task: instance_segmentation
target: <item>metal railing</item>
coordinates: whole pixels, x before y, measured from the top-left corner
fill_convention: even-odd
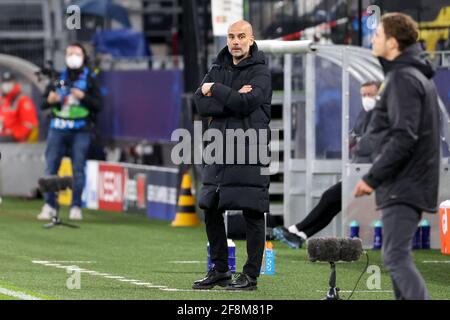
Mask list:
[[[285,226],[297,223],[309,213],[316,201],[324,190],[342,178],[342,213],[336,217],[331,226],[322,231],[320,235],[344,236],[348,234],[348,226],[351,220],[355,219],[359,221],[360,227],[360,235],[365,247],[370,247],[373,237],[373,221],[379,219],[379,214],[375,210],[374,195],[361,199],[355,199],[352,195],[352,191],[359,178],[370,168],[370,164],[355,164],[350,162],[349,152],[347,148],[342,147],[342,159],[331,160],[319,158],[316,154],[316,110],[318,101],[324,93],[316,91],[316,84],[327,79],[316,77],[318,59],[326,60],[339,67],[341,76],[336,79],[336,86],[341,88],[341,100],[342,108],[340,117],[335,120],[341,122],[341,146],[348,146],[350,113],[350,100],[356,96],[351,97],[350,83],[355,80],[360,83],[366,80],[383,80],[383,73],[377,60],[371,55],[369,50],[357,47],[337,45],[308,45],[304,43],[298,42],[298,48],[293,49],[291,43],[283,49],[284,43],[280,41],[276,46],[266,46],[264,41],[259,41],[257,45],[270,55],[280,54],[284,55],[284,109],[283,113],[284,135],[284,150],[291,150],[292,144],[297,144],[295,137],[291,133],[298,129],[299,124],[294,121],[293,113],[294,109],[293,94],[295,87],[293,79],[299,72],[304,76],[304,87],[306,102],[299,107],[304,109],[304,131],[305,155],[296,156],[289,152],[284,152],[283,191],[283,212]],[[440,174],[441,183],[439,200],[447,199],[449,195],[450,176],[448,166],[448,159],[442,158],[443,163]],[[450,121],[447,112],[441,103],[441,114],[444,127],[448,129]],[[431,237],[432,247],[437,248],[439,240],[438,228],[433,228]],[[291,61],[299,55],[303,56],[304,64],[300,69]],[[440,133],[445,141],[450,141],[449,133],[444,130]],[[439,223],[437,217],[430,217],[431,224],[435,226]]]
[[[436,67],[449,68],[450,66],[450,51],[436,51],[430,53],[430,56],[433,62]]]

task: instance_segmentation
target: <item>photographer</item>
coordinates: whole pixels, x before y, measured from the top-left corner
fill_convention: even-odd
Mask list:
[[[65,56],[66,68],[59,74],[59,78],[47,88],[42,109],[51,109],[52,118],[50,122],[50,127],[47,139],[46,158],[46,175],[53,175],[57,174],[62,158],[69,154],[72,161],[73,174],[72,199],[69,218],[73,220],[82,220],[81,203],[81,198],[85,180],[84,170],[91,139],[91,134],[94,124],[95,115],[101,110],[101,96],[95,73],[89,67],[86,51],[81,44],[75,43],[67,47]],[[50,219],[55,215],[58,204],[55,193],[44,194],[45,204],[38,216],[40,220]]]

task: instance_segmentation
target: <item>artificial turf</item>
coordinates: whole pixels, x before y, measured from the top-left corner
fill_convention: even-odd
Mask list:
[[[329,267],[326,263],[312,263],[308,261],[305,249],[295,250],[275,241],[275,276],[263,275],[258,279],[258,290],[250,292],[231,292],[219,288],[209,291],[191,291],[192,282],[204,276],[206,271],[206,238],[204,227],[173,228],[168,221],[151,220],[142,215],[87,210],[83,210],[84,220],[76,223],[80,229],[62,227],[43,229],[44,222],[35,220],[43,202],[11,198],[4,198],[0,208],[0,288],[9,289],[42,299],[159,299],[182,300],[197,299],[201,300],[222,299],[300,300],[304,299],[317,300],[323,298],[328,287]],[[419,250],[413,252],[416,263],[427,284],[432,299],[450,299],[450,256],[445,256],[436,250]],[[387,272],[382,265],[379,251],[368,250],[371,265],[378,265],[381,271],[381,288],[372,290],[368,288],[367,281],[372,274],[364,273],[352,299],[393,299],[391,283]],[[341,298],[348,298],[349,294],[365,267],[366,260],[363,256],[357,263],[337,263],[337,283],[341,290]],[[32,261],[54,261],[61,266],[72,265],[87,270],[147,283],[166,288],[148,287],[99,275],[80,273],[80,289],[67,289],[67,281],[72,274],[62,267],[48,266]],[[237,271],[241,270],[246,257],[244,241],[236,241]],[[68,209],[62,208],[61,217],[67,221]],[[10,296],[0,293],[0,299],[15,299]],[[430,264],[423,261],[435,261]]]

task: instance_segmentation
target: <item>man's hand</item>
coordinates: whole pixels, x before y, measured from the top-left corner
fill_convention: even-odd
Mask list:
[[[353,195],[356,197],[360,197],[365,195],[369,195],[374,191],[364,180],[360,180],[357,184],[354,190]]]
[[[77,88],[72,88],[71,91],[71,93],[76,99],[81,100],[85,97],[85,93],[81,90]]]
[[[250,85],[245,85],[237,92],[242,93],[248,93],[252,91],[252,86]]]
[[[47,98],[47,102],[50,104],[55,104],[61,102],[61,97],[56,92],[52,91],[51,90]]]
[[[204,83],[202,86],[202,94],[205,96],[211,96],[211,88],[214,83]]]

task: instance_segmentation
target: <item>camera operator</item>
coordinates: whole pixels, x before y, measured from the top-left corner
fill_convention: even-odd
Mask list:
[[[73,43],[67,47],[65,57],[66,67],[59,75],[56,84],[50,83],[46,91],[45,100],[41,109],[51,109],[52,118],[50,124],[45,155],[46,159],[46,175],[53,175],[57,174],[62,158],[69,154],[72,161],[73,174],[72,199],[69,218],[73,220],[82,220],[81,203],[81,198],[85,180],[84,170],[91,139],[91,133],[93,129],[95,116],[101,109],[101,96],[95,73],[90,69],[85,48],[81,44]],[[50,219],[55,215],[58,204],[55,193],[48,193],[44,194],[45,203],[38,217],[40,221]]]

